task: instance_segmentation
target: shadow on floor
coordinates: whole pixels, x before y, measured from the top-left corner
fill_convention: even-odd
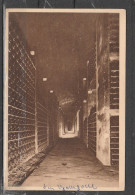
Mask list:
[[[29,186],[33,187],[31,186],[43,187],[44,185],[48,186],[69,185],[82,185],[93,184],[98,187],[118,187],[118,173],[114,171],[109,168],[102,165],[96,158],[93,153],[88,150],[82,143],[80,139],[74,138],[76,139],[60,139],[56,146],[53,148],[45,158],[34,171],[24,182],[22,185],[24,187]]]

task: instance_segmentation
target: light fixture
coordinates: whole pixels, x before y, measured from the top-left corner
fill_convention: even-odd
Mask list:
[[[53,90],[50,90],[50,93],[53,93]]]
[[[83,81],[86,81],[88,79],[84,78],[83,77]]]
[[[88,94],[92,94],[92,90],[88,90]]]
[[[83,100],[83,103],[86,103],[87,101],[88,100]]]
[[[35,55],[35,51],[30,51],[30,53],[33,57]]]
[[[47,78],[43,78],[43,81],[47,81]]]

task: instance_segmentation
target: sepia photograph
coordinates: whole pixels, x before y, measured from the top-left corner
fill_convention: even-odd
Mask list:
[[[4,186],[5,190],[32,190],[55,191],[123,191],[125,188],[125,84],[126,22],[126,14],[125,10],[119,9],[6,9],[5,19],[4,40],[4,150]]]

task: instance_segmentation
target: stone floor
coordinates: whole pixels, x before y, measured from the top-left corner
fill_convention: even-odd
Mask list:
[[[92,153],[82,144],[80,140],[76,138],[77,139],[60,139],[56,146],[53,148],[45,158],[28,178],[23,182],[22,187],[44,187],[44,189],[48,190],[48,188],[52,188],[57,186],[59,189],[63,187],[73,187],[78,185],[85,188],[89,188],[92,186],[93,188],[104,187],[118,187],[118,173],[112,170],[111,168],[105,167],[97,160],[93,153]]]

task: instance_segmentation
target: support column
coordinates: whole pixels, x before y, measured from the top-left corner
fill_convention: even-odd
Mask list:
[[[109,17],[104,14],[99,18],[99,16],[97,20],[96,33],[96,100],[97,120],[97,142],[96,155],[99,160],[105,165],[109,166],[110,164],[110,79],[109,58],[109,46],[108,31],[109,33],[108,24],[108,18]]]

